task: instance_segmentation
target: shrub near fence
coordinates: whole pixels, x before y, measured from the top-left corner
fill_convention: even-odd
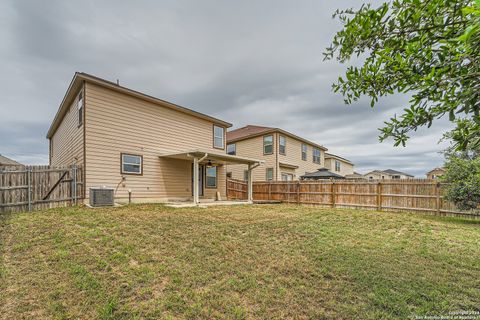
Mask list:
[[[397,210],[428,212],[437,214],[462,215],[473,217],[480,217],[480,212],[460,211],[451,203],[443,199],[442,194],[447,185],[434,180],[420,179],[410,179],[408,180],[367,180],[349,180],[307,181],[253,182],[253,198],[258,201],[275,200],[290,203],[319,205],[344,208],[360,208],[378,210]],[[247,186],[245,182],[231,179],[227,181],[227,199],[247,199]]]
[[[82,168],[77,166],[61,167],[39,166],[22,166],[20,167],[0,169],[0,212],[12,212],[31,211],[40,209],[71,205],[76,203],[84,197],[83,192],[83,179]]]

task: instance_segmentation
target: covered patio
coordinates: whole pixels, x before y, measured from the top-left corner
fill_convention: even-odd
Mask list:
[[[199,169],[200,165],[207,165],[212,166],[242,164],[247,165],[248,177],[248,192],[247,203],[253,203],[253,191],[252,170],[265,161],[249,158],[208,151],[207,150],[195,149],[163,154],[158,157],[165,158],[192,161],[193,165],[193,205],[197,206],[202,204],[200,200],[199,179]],[[187,203],[183,204],[187,206]]]

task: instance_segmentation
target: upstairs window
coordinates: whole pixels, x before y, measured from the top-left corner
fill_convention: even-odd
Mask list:
[[[279,153],[283,155],[287,154],[286,153],[286,137],[281,135],[279,137]]]
[[[268,135],[263,137],[263,148],[264,154],[272,154],[273,152],[273,137],[272,135]]]
[[[216,188],[217,186],[217,167],[215,166],[207,166],[206,169],[206,187],[209,188]]]
[[[214,148],[223,149],[224,149],[224,129],[225,128],[214,125],[213,127],[214,135]]]
[[[227,147],[227,154],[232,155],[236,155],[236,144],[228,144]]]
[[[143,157],[139,155],[125,154],[121,154],[121,173],[124,174],[132,174],[141,175],[142,171]]]
[[[306,144],[302,144],[301,148],[303,149],[301,149],[302,155],[302,160],[306,161],[307,159],[307,146]]]
[[[83,123],[83,91],[80,91],[79,95],[78,96],[77,104],[78,116],[78,126],[81,126]]]
[[[273,168],[266,168],[266,181],[272,181],[273,179]]]
[[[341,169],[341,165],[340,161],[336,160],[335,163],[335,171],[339,172]]]
[[[314,148],[313,151],[313,162],[317,164],[320,164],[321,160],[321,158],[320,154],[321,154],[319,149]]]

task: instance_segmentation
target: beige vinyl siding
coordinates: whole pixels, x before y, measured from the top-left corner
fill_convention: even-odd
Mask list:
[[[195,149],[202,149],[218,153],[218,149],[213,149],[213,123],[209,121],[155,104],[132,96],[114,91],[94,84],[86,83],[86,114],[85,118],[86,132],[86,160],[87,164],[86,179],[87,191],[89,187],[101,186],[118,187],[116,198],[126,198],[128,189],[131,189],[133,198],[163,200],[191,197],[191,171],[192,161],[161,158],[158,155]],[[121,182],[122,176],[120,172],[120,153],[127,153],[143,156],[143,175],[125,175],[126,181]],[[217,189],[205,189],[205,197],[213,197],[218,190],[223,198],[226,192],[225,179],[225,168],[219,166],[218,175]]]
[[[302,142],[289,136],[285,135],[286,141],[285,155],[279,154],[278,150],[280,133],[276,132],[237,141],[235,142],[237,155],[247,157],[264,160],[266,162],[252,171],[253,181],[266,181],[266,168],[274,168],[273,181],[280,181],[282,172],[294,175],[294,180],[298,180],[298,178],[308,172],[314,172],[324,166],[324,161],[325,151],[320,149],[321,163],[319,164],[313,162],[313,146],[307,143],[307,161],[302,160],[302,150],[301,148]],[[232,173],[232,179],[244,180],[244,172],[248,167],[244,165],[229,165],[226,170]],[[267,135],[274,135],[274,150],[273,154],[265,155],[263,152],[263,137]],[[296,169],[288,168],[284,167],[280,167],[280,163],[299,167]]]
[[[325,153],[324,150],[319,149],[320,151],[320,164],[313,162],[313,152],[314,146],[307,144],[307,156],[306,160],[302,160],[302,142],[298,140],[288,136],[286,136],[286,155],[279,154],[278,159],[279,163],[297,166],[299,168],[293,169],[280,167],[280,169],[277,175],[277,180],[281,180],[281,172],[292,174],[294,174],[294,180],[298,180],[300,177],[306,173],[315,172],[320,168],[324,166],[324,157]]]
[[[75,164],[82,165],[84,160],[83,150],[83,129],[84,131],[83,125],[79,127],[78,118],[78,113],[77,104],[79,91],[77,94],[75,99],[68,109],[63,120],[51,138],[50,145],[50,165],[55,166],[65,166]]]
[[[326,159],[325,160],[325,167],[329,169],[331,172],[344,176],[348,175],[353,174],[354,170],[354,166],[351,163],[341,160],[342,159],[328,158]],[[335,161],[340,161],[340,171],[335,171]]]
[[[242,156],[251,158],[264,160],[266,162],[252,170],[252,175],[253,181],[265,181],[266,177],[266,168],[274,168],[274,180],[278,170],[276,163],[276,155],[277,146],[275,142],[275,134],[271,134],[274,136],[273,150],[273,154],[264,155],[263,150],[263,135],[235,142],[236,146],[236,156]],[[232,173],[232,179],[244,180],[244,171],[247,170],[247,165],[227,165],[227,171]]]

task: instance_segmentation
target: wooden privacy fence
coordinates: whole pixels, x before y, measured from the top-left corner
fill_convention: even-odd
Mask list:
[[[0,169],[0,212],[13,212],[30,211],[47,208],[72,205],[84,198],[83,191],[82,168],[77,166],[60,167],[40,166],[22,166],[14,168]]]
[[[377,210],[399,210],[429,212],[439,214],[465,215],[480,218],[480,212],[460,211],[454,205],[443,198],[443,193],[447,185],[434,180],[420,179],[407,180],[384,180],[380,181],[350,180],[305,181],[253,182],[253,199],[257,201],[274,200],[290,203],[320,205],[344,208],[361,208]],[[243,181],[228,179],[227,184],[227,199],[247,199],[247,185]]]

